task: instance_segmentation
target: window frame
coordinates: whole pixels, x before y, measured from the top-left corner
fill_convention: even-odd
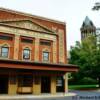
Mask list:
[[[6,58],[10,57],[9,56],[9,47],[7,46],[1,46],[1,57]],[[3,47],[4,48],[6,48],[8,52],[3,52]],[[4,56],[3,56],[3,53],[6,53],[8,55]]]
[[[47,51],[44,51],[42,52],[42,60],[43,62],[49,62],[50,61],[50,52]],[[48,54],[48,58],[46,56],[43,55],[46,53]],[[45,57],[47,58],[45,59]],[[47,60],[46,60],[47,59]]]
[[[22,56],[23,60],[30,60],[31,58],[31,52],[30,48],[24,48],[23,51],[23,55]],[[27,49],[29,53],[28,56],[30,56],[25,58],[24,56],[25,56],[24,52],[25,54],[24,50],[25,52]]]

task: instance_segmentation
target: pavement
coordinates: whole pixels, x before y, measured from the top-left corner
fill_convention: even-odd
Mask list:
[[[67,93],[58,93],[55,95],[48,94],[36,95],[15,95],[11,96],[5,95],[0,95],[0,100],[100,100],[100,90],[86,91],[80,91],[72,90],[74,91],[70,91]]]
[[[0,95],[0,100],[40,100],[38,99],[43,100],[48,100],[46,99],[51,100],[62,100],[62,98],[70,97],[75,96],[76,96],[76,93],[72,93],[71,92],[67,93],[58,93],[54,95],[50,94],[46,94],[36,95],[14,95],[8,96],[10,95]]]

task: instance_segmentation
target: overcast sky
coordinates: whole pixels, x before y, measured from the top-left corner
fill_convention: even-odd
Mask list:
[[[34,15],[37,15],[46,17],[62,21],[66,22],[67,26],[67,46],[69,50],[71,45],[75,45],[75,41],[80,41],[80,28],[82,24],[84,19],[85,19],[85,16],[88,16],[93,22],[95,26],[100,27],[100,11],[92,11],[91,9],[95,2],[100,1],[100,0],[0,0],[0,7],[8,8],[19,11],[30,13]]]

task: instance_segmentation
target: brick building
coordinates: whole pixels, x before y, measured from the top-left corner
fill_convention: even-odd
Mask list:
[[[24,13],[7,9],[1,8],[0,9],[0,94],[7,94],[11,95],[18,94],[24,94],[26,93],[31,94],[35,94],[37,95],[43,93],[49,93],[54,94],[57,92],[66,92],[68,91],[67,76],[67,72],[74,72],[78,71],[78,67],[74,65],[69,65],[66,60],[67,56],[66,51],[66,24],[63,22],[57,21],[42,17]]]

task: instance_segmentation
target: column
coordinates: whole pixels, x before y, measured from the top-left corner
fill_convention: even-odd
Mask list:
[[[51,77],[51,94],[56,94],[56,77]]]
[[[15,76],[10,75],[9,77],[8,90],[8,94],[11,95],[16,95],[17,93],[17,77]]]
[[[57,41],[53,41],[53,63],[57,63]]]
[[[33,60],[38,61],[39,61],[39,38],[35,38],[35,59]]]
[[[58,30],[59,42],[59,62],[61,63],[65,63],[65,58],[66,60],[65,55],[65,46],[64,35],[64,31],[61,29]]]
[[[64,76],[65,80],[65,93],[69,92],[68,91],[68,74],[67,72]]]
[[[41,78],[39,77],[34,77],[33,80],[33,94],[36,95],[40,95],[41,93]]]
[[[18,59],[19,51],[19,46],[20,36],[19,35],[15,35],[14,48],[14,59],[18,60],[16,59]]]

